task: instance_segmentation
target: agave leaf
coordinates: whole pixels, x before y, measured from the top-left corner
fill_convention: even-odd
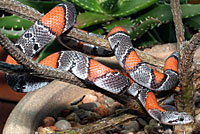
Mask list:
[[[98,0],[71,0],[73,3],[87,10],[99,13],[104,13],[104,12],[101,8],[100,4],[99,4]]]
[[[27,0],[17,0],[24,4],[32,7],[36,9],[40,12],[42,13],[46,13],[58,4],[62,2],[61,0],[59,1],[41,1]]]
[[[121,0],[119,5],[119,9],[115,12],[112,14],[110,15],[117,17],[127,16],[133,14],[146,8],[156,3],[159,0]]]
[[[196,30],[200,30],[200,15],[197,15],[199,16],[195,16],[187,19],[185,21],[189,26],[194,28]]]
[[[163,5],[159,5],[156,7],[152,9],[146,13],[142,15],[135,20],[136,23],[142,20],[143,21],[147,18],[152,18],[150,17],[156,18],[162,22],[162,23],[166,23],[173,20],[172,16],[171,9],[169,4],[165,4]],[[185,4],[181,5],[182,14],[182,18],[189,18],[197,15],[200,14],[200,4],[193,5],[189,4]]]
[[[84,28],[97,24],[103,23],[114,19],[113,17],[106,15],[98,13],[92,12],[86,12],[84,13],[80,13],[82,14],[78,15],[77,20],[77,27],[80,28]]]
[[[133,26],[132,32],[130,34],[131,38],[135,40],[140,37],[150,29],[152,29],[156,26],[160,25],[161,23],[161,21],[157,19],[150,17],[152,18],[147,19],[139,24]]]
[[[13,15],[14,16],[5,16],[0,18],[0,28],[4,27],[6,29],[10,29],[12,28],[16,30],[21,30],[22,28],[24,29],[28,29],[32,24],[33,26],[33,22],[30,21]]]
[[[9,38],[12,39],[17,39],[21,37],[21,35],[26,31],[22,30],[18,31],[11,29],[13,30],[9,30],[0,28],[0,29],[3,33],[4,34]]]
[[[131,18],[125,18],[127,19],[118,20],[120,21],[115,21],[109,24],[105,24],[104,27],[108,33],[112,28],[113,28],[117,26],[121,26],[125,28],[128,32],[129,33],[133,30],[130,28],[134,25],[133,24],[131,20],[129,19]]]

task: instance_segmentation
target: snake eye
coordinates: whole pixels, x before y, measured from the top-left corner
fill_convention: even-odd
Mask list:
[[[180,121],[184,121],[184,117],[183,116],[179,116],[178,119]]]

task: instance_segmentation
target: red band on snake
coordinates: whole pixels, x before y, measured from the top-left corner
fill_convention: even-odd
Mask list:
[[[180,113],[175,111],[168,111],[159,106],[155,97],[155,96],[151,90],[160,91],[165,90],[169,90],[176,86],[178,79],[178,67],[179,53],[175,52],[166,60],[163,74],[149,67],[140,59],[135,51],[130,38],[125,29],[121,27],[116,27],[110,31],[107,37],[112,49],[120,64],[129,75],[131,78],[100,63],[88,56],[82,53],[73,51],[63,51],[52,54],[40,62],[41,64],[67,71],[69,71],[81,79],[97,86],[112,93],[117,94],[126,92],[138,98],[150,116],[162,123],[171,125],[178,124],[186,124],[193,121],[192,117],[183,112]],[[59,4],[27,30],[15,44],[21,51],[31,58],[44,47],[44,46],[64,32],[69,29],[75,24],[76,16],[76,11],[74,7],[70,2],[65,4]],[[8,83],[15,91],[24,92],[29,92],[40,88],[48,84],[52,80],[42,79],[28,75],[17,76],[8,74],[6,76]],[[14,63],[16,62],[9,57],[7,59],[7,63]]]

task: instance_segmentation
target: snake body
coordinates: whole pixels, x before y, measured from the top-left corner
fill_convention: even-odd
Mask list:
[[[114,27],[106,37],[110,43],[111,47],[121,66],[128,74],[128,77],[120,72],[112,69],[96,61],[89,56],[80,52],[72,51],[65,51],[57,52],[47,57],[40,62],[41,64],[73,73],[75,75],[79,78],[91,84],[93,84],[103,89],[115,94],[127,93],[134,96],[139,100],[151,117],[159,121],[160,123],[172,125],[177,124],[185,124],[193,122],[192,117],[184,112],[168,111],[160,107],[152,90],[157,91],[169,90],[176,86],[178,79],[178,71],[179,53],[177,52],[172,53],[170,57],[167,58],[164,69],[164,73],[158,72],[147,66],[137,55],[132,44],[129,36],[126,30],[121,27]],[[21,38],[16,42],[15,46],[19,48],[24,53],[31,58],[47,44],[66,31],[73,27],[76,21],[76,11],[72,3],[68,3],[58,5],[41,18],[23,34]],[[7,74],[6,76],[8,83],[15,91],[22,92],[28,92],[36,90],[48,84],[52,80],[38,78],[30,75],[15,75]],[[7,60],[8,63],[16,64],[15,60],[14,60],[8,55]]]

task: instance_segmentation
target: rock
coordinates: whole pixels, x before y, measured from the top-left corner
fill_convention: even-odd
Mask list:
[[[129,130],[123,130],[119,133],[122,134],[134,134],[134,132],[132,132]]]
[[[65,118],[65,119],[69,121],[73,121],[79,123],[80,121],[80,119],[76,113],[72,113]]]
[[[55,119],[52,117],[46,117],[42,122],[42,126],[45,127],[53,126],[55,123]]]
[[[60,120],[56,122],[55,125],[56,127],[61,129],[62,130],[70,129],[71,128],[71,124],[67,121],[65,120]]]
[[[81,104],[77,107],[79,107],[79,109],[83,109],[89,111],[94,111],[97,107],[97,105],[95,103],[91,102],[92,103],[87,103]]]
[[[86,103],[95,102],[97,101],[97,96],[95,96],[90,94],[88,95],[87,95],[83,98],[82,103]]]
[[[72,112],[79,110],[78,106],[76,105],[71,105],[67,107],[68,111],[69,109],[71,113]]]
[[[49,128],[54,131],[58,130],[62,130],[61,129],[56,127],[57,126],[50,126]]]
[[[75,111],[75,112],[81,120],[86,117],[88,116],[89,112],[90,111],[86,111],[82,109],[77,110],[79,111]]]
[[[173,134],[173,131],[170,129],[168,129],[164,131],[164,134]]]
[[[195,116],[195,119],[198,123],[200,120],[200,113],[199,113]]]
[[[116,101],[111,98],[106,96],[105,99],[105,103],[108,107],[112,107],[115,102]]]
[[[71,112],[69,109],[66,109],[61,112],[61,116],[64,117],[68,116]]]
[[[145,134],[144,131],[140,131],[135,134]]]
[[[86,116],[83,120],[82,118],[81,124],[84,124],[93,122],[101,118],[101,117],[98,113],[94,112],[92,112],[88,111],[88,113],[87,118]]]
[[[56,118],[57,122],[59,120],[65,120],[65,118],[63,117],[58,117]]]
[[[133,132],[139,131],[140,127],[139,123],[136,121],[130,121],[128,122],[123,124],[125,130],[129,130],[133,129],[135,131]]]
[[[141,118],[137,118],[137,120],[139,123],[139,124],[143,126],[143,127],[147,125],[147,122]]]
[[[38,127],[37,132],[40,134],[48,134],[56,132],[52,130],[51,129],[50,127],[43,127],[45,128],[41,127]]]
[[[144,128],[144,132],[148,134],[154,133],[152,134],[156,133],[155,134],[159,133],[157,134],[162,133],[164,133],[163,126],[160,126],[157,122],[156,120],[152,119],[149,121],[149,125],[146,125]]]
[[[105,117],[109,115],[110,113],[106,106],[105,105],[101,105],[94,111],[97,112],[101,117]]]

